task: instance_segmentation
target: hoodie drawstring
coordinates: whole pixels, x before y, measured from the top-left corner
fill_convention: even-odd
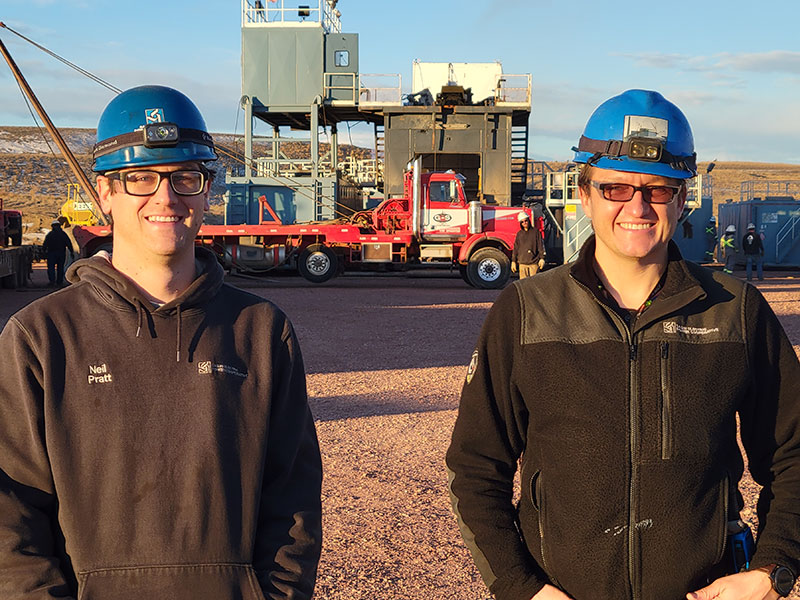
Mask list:
[[[137,298],[136,302],[138,320],[137,324],[136,337],[139,337],[142,325],[144,308],[141,303]]]
[[[181,304],[176,305],[177,317],[176,351],[176,362],[180,362],[180,350],[182,338],[182,321]],[[139,338],[141,330],[145,313],[145,308],[140,300],[136,299],[135,302],[138,317],[137,324],[136,337]]]
[[[176,308],[177,308],[177,323],[176,358],[176,362],[180,362],[181,333],[181,306],[179,303]]]

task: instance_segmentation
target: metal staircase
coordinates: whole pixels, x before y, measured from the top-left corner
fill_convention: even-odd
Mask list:
[[[374,134],[375,180],[375,184],[378,190],[382,193],[384,188],[383,183],[383,170],[385,163],[385,129],[383,124],[375,123],[374,126]]]
[[[521,126],[513,126],[511,132],[511,205],[521,205],[523,196],[527,188],[528,157],[528,127],[527,123]]]

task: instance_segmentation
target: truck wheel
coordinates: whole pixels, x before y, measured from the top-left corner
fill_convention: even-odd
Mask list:
[[[460,276],[464,282],[471,286],[473,285],[469,277],[468,270],[468,266],[459,264],[458,267]]]
[[[467,267],[467,276],[474,287],[485,289],[498,289],[506,285],[510,276],[510,263],[506,254],[496,248],[488,247],[477,250],[470,258]]]
[[[10,241],[12,246],[21,246],[22,244],[22,232],[17,232],[19,233],[12,234],[10,237]]]
[[[336,254],[326,246],[317,244],[308,247],[302,252],[298,260],[298,270],[305,279],[313,283],[321,283],[329,280],[337,274],[338,268],[338,260]]]

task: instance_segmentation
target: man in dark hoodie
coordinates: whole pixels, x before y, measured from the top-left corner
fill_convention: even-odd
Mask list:
[[[684,261],[672,238],[686,200],[686,180],[697,173],[691,128],[681,110],[655,91],[630,90],[603,103],[590,117],[576,151],[575,162],[583,164],[578,183],[582,207],[595,232],[583,246],[578,260],[509,286],[498,298],[486,320],[469,367],[447,459],[452,500],[462,533],[485,582],[498,600],[680,600],[771,600],[790,592],[800,565],[800,363],[777,318],[756,288],[727,275]],[[735,552],[748,539],[740,522],[743,458],[737,443],[737,418],[752,477],[763,487],[758,504],[758,540],[750,558]],[[515,475],[522,483],[515,503]]]
[[[0,336],[0,565],[0,599],[29,600],[48,598],[111,600],[169,598],[173,600],[306,599],[312,596],[321,544],[321,463],[314,425],[306,397],[304,368],[295,333],[285,315],[269,302],[223,283],[223,273],[213,254],[193,244],[207,207],[215,149],[200,112],[186,96],[168,87],[146,86],[125,91],[111,101],[99,121],[94,160],[101,209],[113,218],[113,250],[75,263],[67,274],[72,286],[29,305],[10,319]]]
[[[521,228],[516,234],[512,251],[511,270],[515,272],[519,271],[519,278],[523,279],[535,275],[544,265],[544,244],[540,231],[535,227],[531,227],[531,218],[527,211],[522,210],[517,216]]]

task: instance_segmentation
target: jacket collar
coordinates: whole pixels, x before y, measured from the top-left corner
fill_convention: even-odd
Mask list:
[[[634,324],[634,331],[639,330],[673,312],[697,300],[705,298],[707,294],[697,279],[692,275],[675,242],[670,240],[668,246],[667,270],[662,289],[649,308],[638,317]],[[607,303],[600,297],[597,287],[598,278],[594,269],[595,237],[593,234],[583,245],[580,251],[578,259],[570,266],[570,276],[587,288],[605,304]]]

